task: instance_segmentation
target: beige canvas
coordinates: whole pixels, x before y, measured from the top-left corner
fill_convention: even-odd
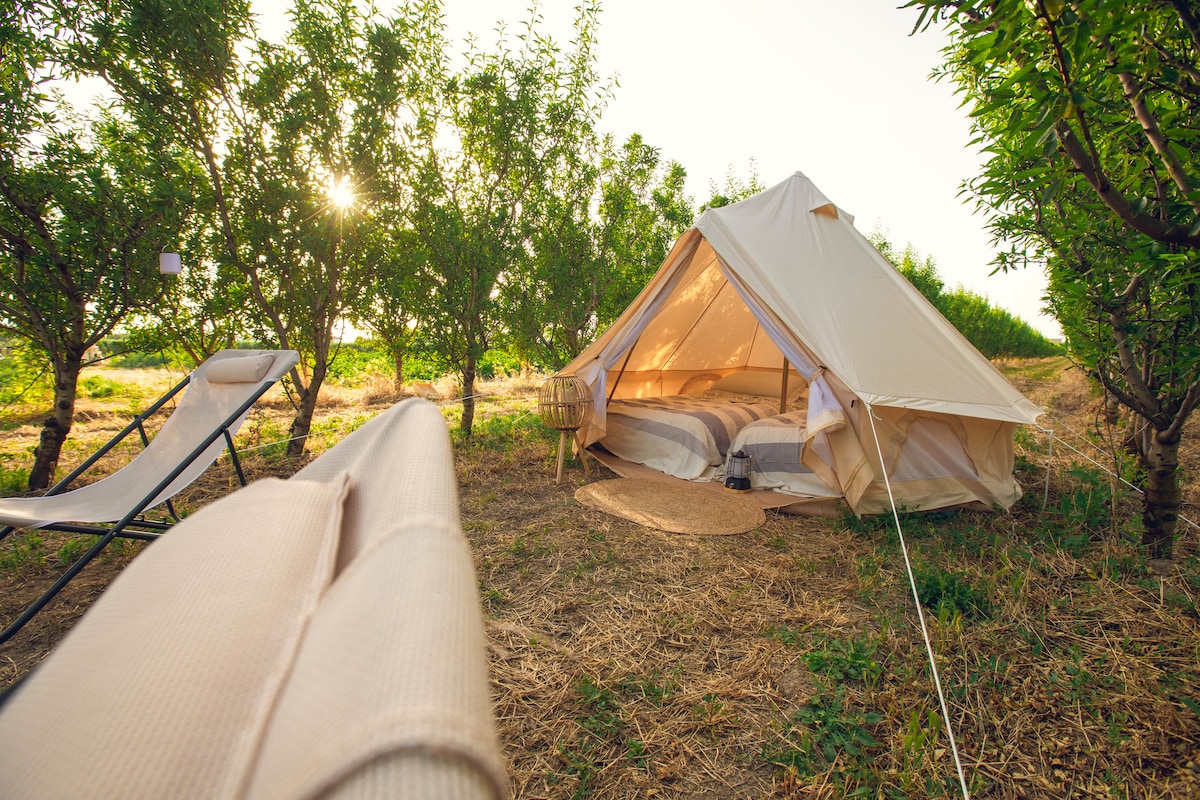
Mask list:
[[[332,574],[346,483],[345,477],[328,482],[261,480],[197,512],[148,549],[127,568],[5,707],[0,717],[0,770],[4,796],[27,798],[229,798],[239,796],[256,756],[264,726],[290,670],[299,642]]]
[[[354,432],[287,481],[261,481],[205,508],[141,554],[0,713],[0,796],[23,798],[430,798],[504,798],[509,792],[489,697],[486,646],[471,553],[461,532],[451,448],[445,421],[437,407],[420,399],[398,403]]]
[[[808,428],[817,433],[805,446],[803,464],[840,492],[855,511],[878,511],[886,464],[896,465],[908,439],[904,414],[970,421],[952,426],[959,435],[958,452],[949,452],[944,476],[901,481],[909,509],[971,502],[1007,506],[1021,494],[1012,476],[1012,432],[1017,424],[1033,423],[1040,413],[871,246],[841,211],[800,172],[784,182],[746,200],[705,212],[677,242],[654,278],[618,320],[562,372],[582,378],[590,386],[595,408],[592,421],[580,435],[587,445],[601,441],[606,433],[606,409],[610,399],[658,397],[693,391],[698,381],[738,371],[773,371],[781,377],[786,362],[810,383]],[[955,463],[959,454],[975,462],[968,476]],[[880,412],[872,417],[863,412],[868,406]]]

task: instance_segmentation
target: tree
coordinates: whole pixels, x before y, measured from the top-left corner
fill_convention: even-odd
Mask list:
[[[435,1],[406,6],[393,21],[362,14],[354,0],[297,0],[292,10],[292,27],[282,45],[258,41],[246,65],[236,55],[250,29],[248,4],[208,0],[177,6],[156,0],[127,0],[97,10],[81,60],[108,79],[140,124],[187,143],[205,162],[220,241],[214,260],[244,276],[252,311],[251,330],[260,337],[301,352],[302,360],[289,376],[297,404],[288,453],[300,455],[335,348],[336,323],[356,308],[367,269],[370,233],[390,196],[381,181],[403,148],[402,135],[411,98],[427,91],[412,63],[428,52],[441,12]]]
[[[641,136],[635,133],[617,150],[610,137],[604,137],[594,151],[578,150],[578,157],[567,161],[565,174],[555,179],[545,192],[541,226],[530,233],[527,267],[509,278],[501,288],[507,348],[522,359],[556,369],[569,362],[627,307],[658,269],[675,240],[691,222],[692,210],[683,190],[686,173],[675,161],[663,165],[659,150],[645,143]]]
[[[403,389],[405,355],[418,334],[422,323],[423,303],[428,294],[423,282],[428,274],[425,254],[413,231],[399,223],[376,227],[367,243],[367,261],[372,267],[364,277],[363,294],[353,313],[354,322],[372,333],[386,351],[392,365],[394,390],[399,393]]]
[[[585,138],[597,107],[589,100],[594,82],[594,45],[598,11],[592,4],[581,5],[575,25],[574,50],[563,59],[556,44],[540,32],[535,7],[517,50],[511,50],[503,34],[494,53],[471,49],[463,74],[451,77],[445,70],[443,113],[425,132],[409,218],[426,258],[430,290],[425,300],[429,324],[426,332],[443,362],[461,374],[464,395],[461,431],[471,434],[475,410],[474,387],[479,361],[504,326],[500,286],[521,279],[521,271],[528,268],[528,235],[542,224],[553,205],[544,191]]]
[[[757,171],[757,165],[754,159],[750,159],[749,164],[750,176],[744,180],[738,177],[731,167],[727,170],[723,186],[718,187],[715,181],[710,181],[709,188],[710,198],[702,208],[719,208],[748,198],[763,191],[766,187],[762,183]]]
[[[619,152],[606,155],[605,162],[607,178],[602,187],[600,204],[601,236],[605,252],[617,267],[617,272],[597,311],[596,330],[603,330],[623,312],[656,273],[677,239],[693,223],[696,213],[691,198],[685,194],[686,170],[676,161],[663,162],[660,151],[635,134],[624,143]]]
[[[5,8],[0,60],[0,329],[21,337],[46,357],[54,372],[54,410],[45,421],[29,479],[30,489],[46,488],[53,479],[61,448],[73,425],[77,383],[86,352],[130,315],[156,303],[165,287],[157,272],[157,252],[184,224],[193,206],[186,184],[196,177],[195,163],[183,152],[155,140],[116,116],[105,113],[83,120],[53,89],[53,82],[68,73],[69,13],[48,3],[22,2]]]
[[[113,331],[124,318],[160,300],[164,287],[156,265],[161,243],[170,240],[188,211],[185,175],[196,175],[182,166],[187,159],[149,147],[134,129],[111,118],[102,121],[91,135],[73,126],[61,127],[64,111],[59,110],[60,128],[39,132],[42,142],[19,153],[0,152],[0,328],[26,339],[48,358],[54,372],[54,409],[44,423],[29,481],[30,489],[45,488],[52,481],[61,448],[73,424],[76,388],[87,350]]]
[[[1200,112],[1200,27],[1195,6],[1185,0],[1132,4],[1110,0],[993,0],[987,3],[946,0],[914,0],[907,5],[921,9],[916,28],[944,19],[953,35],[945,71],[962,90],[989,161],[969,188],[992,215],[996,239],[1013,243],[999,259],[1004,270],[1044,261],[1048,269],[1050,306],[1063,327],[1071,354],[1117,399],[1145,422],[1149,432],[1137,442],[1145,474],[1142,542],[1151,556],[1169,558],[1182,497],[1178,480],[1178,452],[1184,424],[1200,401],[1200,218],[1200,180],[1196,160]]]

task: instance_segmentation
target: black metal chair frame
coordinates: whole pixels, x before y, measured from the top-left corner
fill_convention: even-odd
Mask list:
[[[153,541],[180,520],[170,499],[165,502],[172,521],[156,521],[145,518],[144,514],[154,499],[163,491],[217,440],[223,436],[239,481],[244,486],[246,481],[229,428],[244,414],[273,386],[274,382],[265,383],[155,486],[153,490],[135,504],[127,514],[113,525],[93,525],[68,522],[43,524],[39,529],[101,536],[99,540],[68,568],[64,574],[0,633],[0,644],[7,642],[60,592],[69,582],[117,537]],[[190,374],[134,419],[131,423],[42,496],[49,496],[64,493],[72,483],[135,430],[139,433],[144,447],[150,443],[143,424],[191,382]],[[0,540],[16,530],[17,526],[7,526],[0,530]]]

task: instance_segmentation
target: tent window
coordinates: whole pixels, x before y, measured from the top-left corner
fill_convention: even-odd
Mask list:
[[[897,481],[946,478],[946,477],[978,479],[978,475],[962,444],[949,425],[939,420],[927,419],[916,419],[908,426],[907,439],[902,447],[899,460],[891,476]]]

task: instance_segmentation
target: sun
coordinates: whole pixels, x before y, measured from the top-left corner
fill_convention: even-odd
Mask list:
[[[327,188],[327,195],[331,204],[336,208],[340,210],[345,210],[350,208],[354,205],[355,197],[354,191],[347,177],[339,178],[331,178],[330,182]]]

